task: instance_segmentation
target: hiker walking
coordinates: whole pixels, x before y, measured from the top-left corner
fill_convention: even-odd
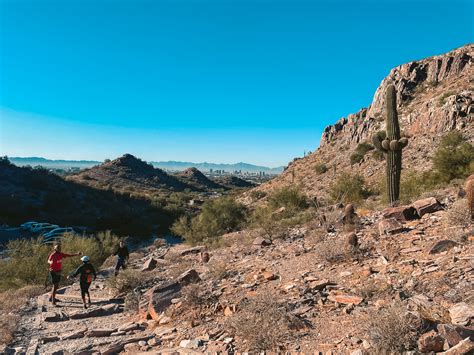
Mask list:
[[[52,292],[50,298],[50,300],[54,306],[58,300],[56,298],[56,294],[61,279],[62,263],[62,259],[67,257],[78,256],[82,254],[81,252],[76,253],[72,254],[62,253],[60,244],[55,244],[53,252],[49,255],[48,260],[48,264],[50,265],[49,270],[49,280],[53,285]]]
[[[115,268],[115,276],[117,276],[119,272],[120,267],[121,268],[125,270],[126,268],[126,264],[129,258],[129,252],[128,248],[123,241],[120,241],[119,246],[117,250],[113,255],[117,255],[117,262]]]
[[[78,267],[75,271],[68,276],[68,279],[80,275],[80,285],[81,295],[83,303],[84,308],[87,309],[86,298],[86,294],[88,299],[88,305],[91,306],[91,300],[89,290],[91,284],[93,280],[95,281],[97,275],[94,266],[90,262],[90,258],[87,256],[83,256],[80,260],[84,263]]]

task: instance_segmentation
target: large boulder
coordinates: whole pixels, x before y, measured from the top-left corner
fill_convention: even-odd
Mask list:
[[[398,221],[403,222],[413,220],[419,218],[419,217],[416,210],[413,206],[399,206],[395,207],[391,207],[387,208],[382,211],[384,218],[393,218],[397,220]]]
[[[405,229],[403,225],[397,220],[394,218],[389,218],[387,219],[383,219],[378,223],[378,227],[380,236],[397,234],[403,232]]]
[[[428,251],[429,254],[436,254],[450,249],[459,244],[454,241],[446,239],[445,239],[434,242],[429,248]]]
[[[465,303],[466,302],[462,302],[452,306],[449,310],[450,317],[453,324],[460,325],[468,325],[474,318],[474,305]]]
[[[457,326],[452,324],[438,324],[437,329],[439,333],[447,342],[449,346],[455,346],[465,338],[469,338],[474,341],[474,329],[469,328],[461,326]]]
[[[178,275],[177,281],[180,285],[184,286],[189,284],[194,283],[201,281],[199,275],[196,270],[192,269],[190,269],[182,273],[179,277]]]
[[[157,260],[153,258],[149,258],[143,265],[142,267],[142,271],[150,271],[156,268],[157,264]]]
[[[438,352],[443,351],[444,341],[443,337],[442,337],[437,333],[433,330],[422,335],[418,340],[418,347],[419,351],[423,353],[428,352]]]
[[[181,286],[179,282],[175,281],[153,287],[148,294],[149,299],[148,302],[148,313],[152,319],[156,320],[160,320],[160,315],[164,310],[172,304],[171,300],[177,297],[181,290]]]
[[[426,198],[415,201],[412,205],[416,210],[419,216],[421,217],[426,214],[431,213],[438,211],[442,209],[441,205],[437,199],[433,197],[428,197],[430,198]]]

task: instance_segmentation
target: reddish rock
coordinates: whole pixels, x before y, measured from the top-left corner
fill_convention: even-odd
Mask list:
[[[177,297],[181,289],[181,285],[177,282],[172,282],[165,284],[156,286],[152,288],[149,296],[148,307],[147,311],[151,318],[155,320],[160,320],[160,314],[165,310],[171,305],[171,300]]]
[[[419,216],[421,217],[426,214],[431,213],[438,211],[442,209],[442,207],[437,199],[433,197],[428,197],[430,198],[427,198],[415,201],[412,205],[416,210]]]
[[[150,258],[143,264],[142,271],[150,271],[156,268],[157,264],[157,263],[156,259],[152,258]]]
[[[439,324],[437,327],[439,333],[448,343],[450,347],[456,345],[464,339],[469,338],[474,341],[474,329],[469,328],[461,326],[457,326],[452,324]]]
[[[270,240],[262,238],[263,237],[258,237],[256,238],[255,238],[252,244],[252,245],[257,246],[267,246],[272,244],[272,242]]]
[[[426,352],[432,352],[430,351],[438,352],[443,351],[444,341],[444,339],[437,333],[433,330],[429,332],[422,335],[418,340],[418,347],[419,351],[423,353]]]
[[[275,280],[279,277],[278,276],[271,272],[267,271],[263,271],[262,275],[265,280],[270,281]]]
[[[193,283],[195,283],[201,281],[199,275],[196,270],[192,269],[190,269],[186,271],[177,278],[177,282],[181,285],[187,285]]]
[[[460,342],[456,345],[445,352],[442,354],[449,355],[456,355],[473,354],[474,350],[474,342],[469,339],[468,337]]]
[[[402,224],[394,218],[389,218],[387,219],[383,219],[378,223],[378,227],[380,236],[397,234],[405,230]]]
[[[189,248],[182,251],[180,254],[183,256],[191,254],[199,254],[205,250],[207,248],[204,246],[198,246],[190,248]]]
[[[360,304],[363,300],[363,298],[358,296],[344,294],[340,294],[335,293],[328,295],[328,299],[331,301],[343,304],[352,304],[356,305]]]
[[[468,325],[474,317],[474,305],[465,303],[466,302],[462,302],[452,306],[449,310],[449,314],[451,318],[452,323],[458,325]]]
[[[440,240],[433,243],[428,249],[428,253],[430,254],[434,254],[442,252],[450,249],[459,244],[455,242],[454,241],[445,239],[446,240]]]
[[[334,283],[332,283],[328,280],[327,279],[323,279],[321,280],[313,281],[309,283],[309,287],[313,290],[316,290],[321,291],[329,285],[334,285]]]
[[[403,222],[417,219],[419,217],[415,208],[411,206],[400,206],[396,207],[391,207],[387,208],[382,211],[384,218],[394,218],[399,221]]]
[[[117,330],[118,329],[95,329],[87,331],[85,335],[88,337],[107,337],[111,334]]]

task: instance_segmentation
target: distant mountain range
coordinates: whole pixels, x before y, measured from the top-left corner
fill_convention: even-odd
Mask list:
[[[200,163],[173,161],[149,162],[155,167],[171,171],[183,171],[189,168],[194,167],[204,172],[208,172],[212,169],[213,171],[220,170],[228,172],[241,171],[242,173],[246,172],[253,173],[264,172],[267,174],[279,174],[283,171],[283,167],[272,168],[245,163],[225,164],[208,163],[206,162]],[[18,166],[42,166],[46,168],[66,169],[75,167],[82,169],[89,168],[93,166],[101,164],[103,162],[90,160],[52,160],[39,157],[9,157],[9,160],[14,164]]]

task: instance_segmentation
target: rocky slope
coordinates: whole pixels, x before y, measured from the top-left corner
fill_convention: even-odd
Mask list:
[[[300,184],[309,196],[324,196],[326,188],[340,172],[348,171],[361,174],[369,181],[379,181],[385,164],[367,153],[360,163],[351,166],[350,157],[360,142],[368,142],[373,133],[384,128],[384,94],[389,83],[393,83],[396,87],[399,118],[402,131],[410,138],[408,147],[403,150],[403,164],[405,169],[423,170],[430,168],[430,157],[444,134],[454,129],[460,130],[469,141],[474,142],[474,106],[472,97],[474,88],[474,44],[469,44],[445,54],[403,64],[391,70],[388,76],[383,79],[375,94],[370,106],[340,119],[333,125],[326,127],[323,133],[319,148],[307,157],[294,160],[281,175],[269,182],[260,186],[257,190],[266,191],[293,184]],[[328,171],[322,174],[314,170],[317,164],[326,164]]]
[[[76,174],[69,176],[68,180],[75,181],[82,184],[95,187],[110,188],[116,190],[124,189],[129,189],[149,190],[154,192],[163,191],[183,191],[187,188],[193,190],[194,188],[162,170],[155,168],[151,165],[129,154],[126,154],[121,157],[94,167],[84,170]]]
[[[140,284],[128,295],[113,293],[106,280],[111,278],[111,268],[104,267],[92,288],[93,306],[87,310],[81,310],[77,284],[65,287],[60,294],[60,307],[52,307],[47,301],[47,295],[32,300],[21,310],[22,320],[14,342],[3,352],[62,353],[70,352],[110,354],[121,353],[133,354],[141,352],[168,353],[240,352],[259,349],[332,354],[350,353],[354,355],[380,353],[378,346],[406,347],[419,353],[467,354],[474,350],[473,236],[452,217],[467,206],[465,199],[459,199],[455,190],[447,190],[442,204],[432,198],[414,203],[411,212],[392,209],[367,213],[358,212],[356,232],[343,233],[344,226],[336,224],[328,233],[326,226],[313,222],[290,229],[282,239],[265,240],[258,230],[237,232],[223,236],[226,247],[207,251],[204,246],[166,245],[161,242],[133,253],[128,278],[141,279]]]
[[[185,182],[196,189],[202,191],[207,191],[213,189],[224,189],[225,187],[213,181],[208,178],[200,171],[196,168],[192,167],[188,168],[181,172],[176,174],[176,177]]]

